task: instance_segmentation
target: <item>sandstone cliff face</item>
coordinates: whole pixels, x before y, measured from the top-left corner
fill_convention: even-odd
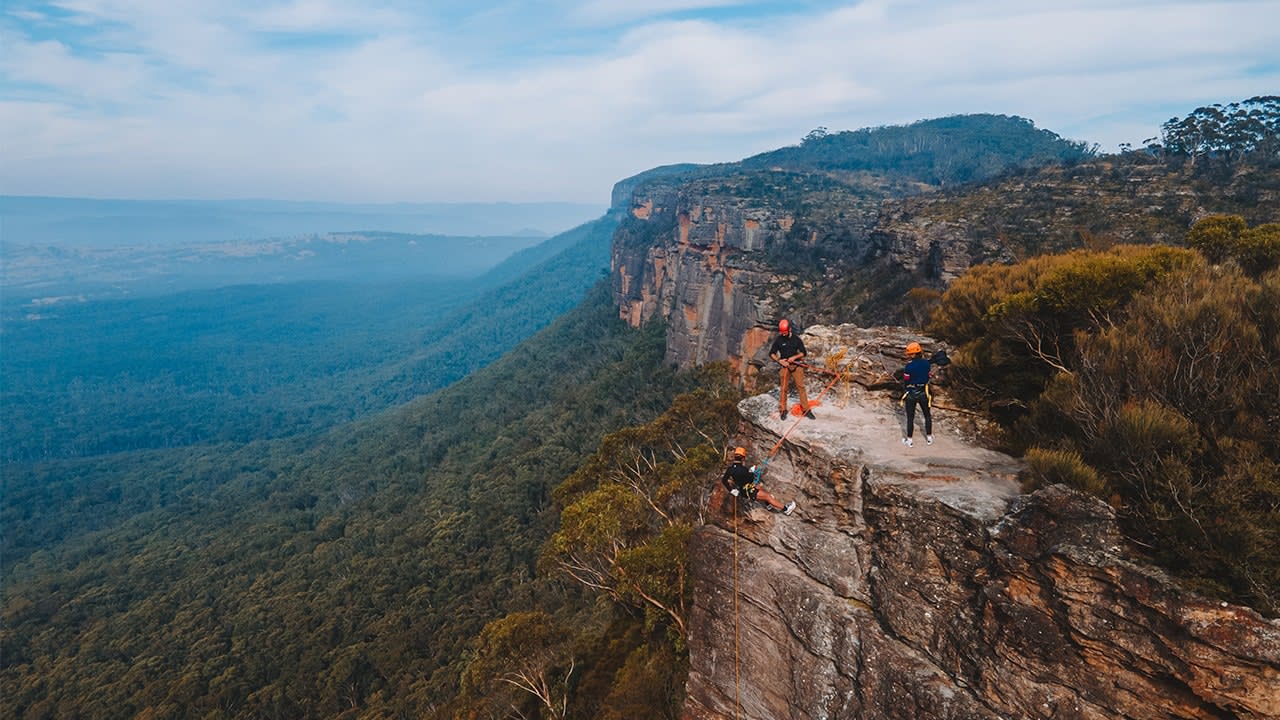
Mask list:
[[[725,359],[745,381],[760,367],[776,321],[783,312],[803,326],[823,319],[884,321],[884,313],[901,312],[902,294],[912,286],[944,287],[975,264],[1014,261],[1033,254],[1117,242],[1179,242],[1192,222],[1209,213],[1240,213],[1252,224],[1280,221],[1280,171],[1244,167],[1225,177],[1149,162],[1103,160],[1072,167],[1055,166],[943,193],[916,185],[914,197],[897,197],[908,189],[877,185],[870,180],[764,171],[741,175],[696,177],[678,174],[683,167],[657,169],[615,187],[616,204],[629,192],[631,217],[620,226],[612,249],[613,289],[621,317],[634,326],[658,317],[669,326],[667,360],[685,367]]]
[[[760,173],[746,178],[646,182],[632,195],[631,214],[615,236],[612,260],[613,293],[622,318],[635,327],[657,317],[668,326],[667,360],[684,367],[726,359],[742,379],[748,380],[764,362],[779,314],[778,300],[787,298],[799,283],[797,276],[777,267],[787,259],[768,255],[786,241],[791,249],[833,242],[844,242],[853,254],[868,249],[857,244],[866,236],[878,202],[831,183],[804,186],[813,179]]]
[[[817,328],[805,342],[825,352],[841,347],[861,371],[859,382],[827,392],[815,420],[778,420],[776,395],[758,395],[742,402],[745,442],[759,463],[785,432],[787,437],[765,469],[765,487],[784,500],[797,499],[800,508],[790,517],[735,503],[720,490],[712,497],[714,522],[697,532],[692,550],[695,602],[691,622],[687,720],[893,718],[1280,718],[1280,622],[1265,620],[1247,608],[1219,604],[1180,589],[1159,572],[1134,562],[1107,506],[1058,485],[1025,497],[1018,492],[1016,461],[972,444],[960,414],[935,410],[935,444],[900,445],[902,421],[892,394],[866,390],[895,359],[903,334]]]
[[[666,227],[659,244],[615,244],[612,264],[615,297],[622,317],[634,327],[657,317],[669,327],[667,360],[685,367],[727,358],[740,374],[747,372],[748,362],[768,341],[766,326],[771,309],[762,300],[772,276],[744,261],[743,253],[762,247],[787,221],[786,215],[776,215],[769,209],[717,203],[710,200],[697,204],[684,203],[678,194],[653,194],[638,198],[632,211],[634,221]]]

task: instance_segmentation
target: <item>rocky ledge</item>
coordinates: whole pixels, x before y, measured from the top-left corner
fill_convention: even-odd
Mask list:
[[[1060,485],[1021,495],[1016,460],[978,446],[959,413],[935,409],[935,444],[901,445],[902,417],[892,393],[875,382],[896,359],[878,349],[898,347],[899,333],[813,327],[804,337],[812,353],[841,356],[833,365],[861,368],[855,382],[837,382],[821,399],[816,420],[778,417],[776,391],[742,401],[743,442],[759,463],[777,446],[764,471],[765,487],[783,500],[797,499],[799,507],[791,517],[739,504],[718,488],[712,497],[712,522],[697,531],[692,550],[695,599],[689,640],[691,667],[684,716],[687,720],[899,718],[912,720],[976,718],[1280,718],[1280,624],[1247,608],[1216,602],[1188,591],[1134,558],[1107,505]],[[808,385],[813,396],[825,385],[815,372]]]

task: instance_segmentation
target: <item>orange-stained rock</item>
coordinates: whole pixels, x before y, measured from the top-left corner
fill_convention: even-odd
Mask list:
[[[630,324],[643,323],[656,316],[669,323],[667,360],[683,366],[728,359],[738,378],[754,377],[768,361],[762,350],[768,343],[762,340],[776,323],[767,288],[781,279],[752,256],[782,239],[791,223],[790,212],[778,207],[745,205],[739,199],[698,196],[685,200],[678,189],[657,183],[637,191],[651,194],[633,201],[633,208],[645,208],[623,224],[615,238],[611,261],[615,299]],[[638,322],[633,308],[640,307]]]
[[[690,328],[697,328],[699,315],[698,317],[697,309],[694,307],[686,305],[684,307],[685,321]]]

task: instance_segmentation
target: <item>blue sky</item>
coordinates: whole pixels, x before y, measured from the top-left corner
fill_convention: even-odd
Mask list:
[[[1085,0],[1064,2],[911,0],[740,2],[721,0],[366,1],[308,0],[7,0],[0,7],[0,194],[144,198],[259,198],[369,202],[562,200],[605,203],[615,180],[669,162],[725,162],[794,143],[818,125],[837,131],[971,112],[1013,113],[1073,140],[1096,142],[1106,151],[1155,136],[1162,121],[1204,105],[1280,93],[1280,1]]]

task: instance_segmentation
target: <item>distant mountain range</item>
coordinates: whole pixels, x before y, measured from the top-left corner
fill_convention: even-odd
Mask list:
[[[415,277],[456,278],[478,275],[518,251],[543,241],[537,236],[487,236],[476,237],[367,232],[194,243],[181,242],[135,246],[78,247],[31,245],[5,246],[6,317],[22,306],[45,307],[66,301],[128,296],[148,296],[194,289],[249,284],[305,282],[323,280],[374,282],[402,280]]]
[[[601,216],[604,207],[574,203],[354,204],[264,201],[146,201],[0,196],[0,248],[4,255],[5,315],[33,301],[43,306],[72,299],[149,295],[238,284],[317,281],[335,279],[377,282],[415,277],[468,277],[484,272],[515,252],[535,245],[547,237]]]
[[[262,200],[131,200],[11,196],[0,196],[0,243],[24,245],[99,246],[186,242],[213,242],[325,233],[368,231],[453,235],[515,235],[552,236],[600,216],[606,208],[601,204],[553,202],[545,203],[420,203],[356,204]]]

